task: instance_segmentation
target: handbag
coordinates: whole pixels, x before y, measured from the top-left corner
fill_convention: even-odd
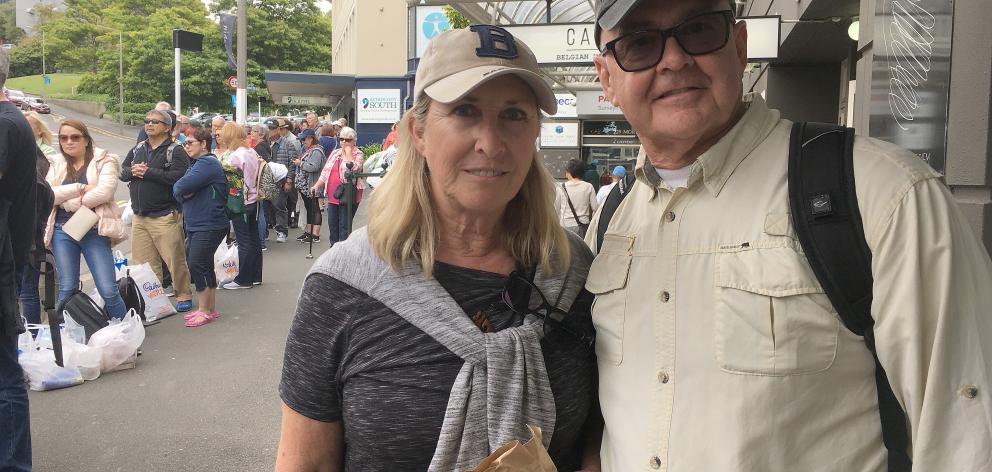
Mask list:
[[[99,217],[90,209],[83,205],[82,204],[62,226],[62,231],[77,241],[81,241],[85,236],[99,221]]]

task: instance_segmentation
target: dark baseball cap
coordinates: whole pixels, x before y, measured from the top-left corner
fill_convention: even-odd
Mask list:
[[[626,16],[630,12],[639,4],[641,0],[597,0],[596,5],[596,17],[598,26],[605,30],[613,30]]]
[[[313,136],[316,137],[316,134],[314,130],[310,128],[305,128],[307,129],[302,130],[298,136],[297,137],[298,140],[302,142],[305,138]]]
[[[271,129],[276,128],[279,126],[278,121],[277,119],[273,118],[267,118],[263,123],[265,126]]]

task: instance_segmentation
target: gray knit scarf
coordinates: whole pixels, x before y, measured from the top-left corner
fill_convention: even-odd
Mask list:
[[[416,263],[397,272],[375,254],[369,242],[366,227],[354,232],[346,242],[336,244],[315,263],[311,271],[329,275],[369,295],[436,340],[465,361],[452,387],[436,449],[429,470],[446,472],[473,468],[495,449],[513,440],[529,441],[528,424],[539,426],[545,434],[543,440],[545,448],[549,445],[555,428],[556,410],[540,344],[543,335],[541,319],[529,314],[521,326],[483,334],[435,278],[426,279]],[[593,256],[579,239],[570,235],[572,262],[568,271],[561,274],[536,274],[534,282],[552,304],[567,311],[583,286]]]

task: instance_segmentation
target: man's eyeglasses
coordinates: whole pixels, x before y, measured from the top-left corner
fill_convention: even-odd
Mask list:
[[[73,134],[71,135],[59,135],[58,138],[60,142],[64,143],[69,142],[73,142],[73,143],[81,141],[85,137],[80,134]]]
[[[582,333],[565,326],[563,321],[568,313],[561,309],[550,304],[541,290],[523,273],[519,271],[513,271],[509,276],[508,280],[501,293],[501,299],[508,308],[515,313],[522,315],[532,314],[542,319],[542,330],[546,338],[554,332],[563,332],[572,336],[588,348],[592,348],[595,343],[595,335]],[[539,302],[536,304],[532,303],[533,298],[529,295],[537,293]]]
[[[692,56],[705,55],[721,49],[728,43],[734,14],[728,10],[704,13],[690,17],[675,27],[663,30],[652,29],[635,31],[621,36],[605,44],[602,54],[612,53],[621,69],[627,72],[637,72],[655,67],[661,60],[669,37],[674,37],[683,51]]]
[[[145,119],[144,124],[149,124],[162,125],[166,123],[164,122],[159,120],[151,119]]]

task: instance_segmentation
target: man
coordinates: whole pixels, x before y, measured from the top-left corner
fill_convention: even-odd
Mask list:
[[[626,174],[626,170],[623,166],[617,165],[609,175],[610,183],[602,186],[597,193],[596,197],[599,204],[602,205],[611,191]]]
[[[154,109],[160,111],[164,111],[172,113],[174,119],[174,112],[171,111],[171,106],[168,102],[160,101],[155,105]],[[137,137],[135,141],[139,143],[148,139],[148,137],[143,128],[141,128]]]
[[[185,115],[179,115],[177,118],[177,123],[173,130],[173,137],[175,141],[181,144],[185,143],[186,138],[191,126],[191,122],[189,117]]]
[[[742,102],[742,75],[747,62],[745,24],[734,19],[729,0],[597,0],[597,70],[606,99],[621,108],[642,142],[634,185],[611,219],[585,287],[597,296],[592,315],[597,331],[600,401],[605,422],[601,456],[604,471],[887,471],[890,454],[883,443],[873,358],[864,340],[842,325],[797,242],[790,215],[787,176],[791,124],[756,96],[751,103]],[[878,356],[905,417],[886,423],[908,425],[908,454],[916,471],[987,470],[992,462],[992,369],[988,368],[992,352],[992,262],[936,173],[908,151],[861,136],[854,143],[855,180],[865,235],[872,255],[874,340]],[[597,231],[589,231],[588,244],[597,248]]]
[[[212,118],[211,123],[211,132],[212,140],[211,151],[215,151],[217,148],[217,138],[219,135],[221,130],[226,123],[226,119],[222,115],[217,115]]]
[[[148,139],[129,151],[123,162],[120,179],[129,183],[130,194],[134,216],[132,224],[132,258],[135,264],[149,263],[159,280],[163,280],[162,260],[166,263],[172,275],[174,289],[177,299],[177,311],[184,312],[192,309],[192,294],[190,286],[190,275],[186,261],[182,217],[177,203],[172,196],[172,187],[185,173],[190,164],[188,156],[181,146],[174,142],[169,134],[172,124],[170,115],[164,111],[152,110],[147,113],[144,126]]]
[[[14,273],[20,273],[19,268],[28,262],[26,256],[29,252],[36,227],[35,208],[37,172],[35,140],[30,126],[18,108],[8,101],[5,94],[0,93],[0,471],[30,471],[32,466],[29,407],[23,372],[17,360],[17,338],[25,330],[17,303],[17,283]],[[8,57],[5,49],[0,48],[0,91],[4,87],[9,71]]]
[[[318,136],[320,135],[318,131],[320,130],[319,121],[316,112],[311,111],[306,113],[305,121],[304,123],[304,127],[309,129],[313,129],[318,132]]]
[[[289,212],[295,208],[297,193],[293,185],[293,178],[295,174],[295,167],[291,162],[299,157],[300,151],[297,146],[298,142],[289,130],[290,125],[288,120],[281,118],[271,118],[264,123],[270,128],[269,138],[272,143],[271,160],[286,167],[288,171],[286,177],[276,184],[281,193],[272,202],[274,217],[274,224],[277,234],[276,243],[286,242],[288,235],[288,229],[290,225]]]
[[[601,187],[599,174],[597,168],[599,164],[598,160],[592,160],[586,168],[586,169],[582,176],[576,176],[592,185],[597,192]]]

